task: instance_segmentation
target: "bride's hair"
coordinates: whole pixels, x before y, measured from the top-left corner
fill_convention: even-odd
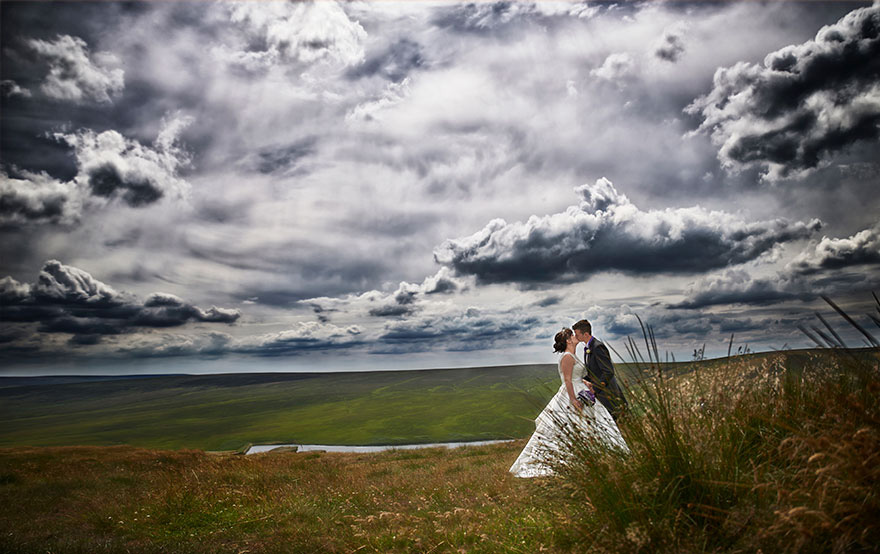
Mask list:
[[[570,328],[564,328],[554,336],[554,352],[558,353],[566,351],[567,343],[568,339],[572,336],[573,332]]]

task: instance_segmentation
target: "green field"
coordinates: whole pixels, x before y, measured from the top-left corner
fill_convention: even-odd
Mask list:
[[[283,442],[352,445],[370,445],[517,438],[529,435],[534,426],[532,420],[559,384],[554,365],[526,365],[520,366],[458,369],[318,374],[231,374],[192,376],[168,376],[65,383],[30,384],[23,379],[0,379],[0,400],[3,425],[0,434],[0,446],[127,445],[166,449],[193,448],[209,450],[234,450],[248,444]]]
[[[156,376],[139,378],[0,378],[0,447],[24,446],[123,445],[165,449],[237,450],[249,444],[286,443],[354,445],[373,445],[525,438],[535,429],[533,419],[559,386],[555,364],[542,364],[454,369],[333,373],[275,373]],[[629,364],[618,364],[618,374],[631,383],[638,378]],[[695,365],[668,364],[665,370],[687,371]],[[703,361],[700,367],[711,367],[720,361]],[[793,352],[786,355],[793,359],[806,354]],[[752,355],[758,361],[766,354]]]

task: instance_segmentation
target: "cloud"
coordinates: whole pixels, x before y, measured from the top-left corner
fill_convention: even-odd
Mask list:
[[[242,168],[253,170],[263,174],[292,175],[302,171],[302,161],[315,153],[317,141],[316,137],[310,136],[287,144],[268,146],[260,149],[255,152],[244,157],[240,164]]]
[[[31,91],[18,85],[14,80],[2,80],[0,83],[0,94],[5,97],[10,98],[17,96],[28,98],[32,96]]]
[[[819,292],[815,290],[810,290],[803,284],[777,276],[776,278],[754,278],[745,271],[738,269],[729,269],[722,274],[702,279],[690,286],[686,292],[686,300],[669,307],[692,310],[718,305],[742,304],[747,305],[770,305],[792,300],[809,300],[815,298]]]
[[[82,209],[82,198],[75,184],[60,182],[44,172],[36,173],[25,171],[20,171],[20,178],[11,177],[4,171],[0,171],[0,225],[18,224],[35,222],[39,223],[72,224],[79,220]]]
[[[880,265],[880,223],[846,238],[833,238],[825,237],[804,249],[772,277],[755,278],[743,269],[729,269],[722,274],[704,278],[690,285],[686,293],[687,300],[669,307],[673,308],[696,309],[718,305],[742,304],[747,305],[770,305],[792,300],[812,300],[822,294],[835,295],[846,293],[855,285],[867,288],[877,285],[877,280],[859,272],[841,271],[849,269],[857,270],[872,266]]]
[[[380,114],[383,110],[391,108],[403,101],[410,93],[410,86],[411,82],[409,78],[405,78],[399,83],[394,82],[390,83],[377,97],[360,103],[355,106],[346,114],[345,119],[346,123],[353,124],[363,121],[370,122],[381,118]]]
[[[331,324],[316,322],[299,322],[296,327],[281,332],[268,334],[242,341],[231,346],[230,351],[242,354],[248,354],[264,357],[271,357],[288,356],[318,351],[344,349],[360,346],[363,342],[358,338],[362,331],[359,326],[354,325],[343,328]]]
[[[434,350],[459,351],[473,351],[489,348],[495,339],[534,333],[535,329],[543,327],[543,322],[533,315],[482,310],[471,307],[414,319],[389,322],[372,344],[372,353],[401,353]]]
[[[572,18],[577,19],[588,19],[598,14],[601,8],[586,2],[543,2],[497,1],[495,2],[478,2],[460,3],[450,7],[443,7],[437,10],[432,20],[433,25],[460,33],[470,33],[482,35],[494,33],[499,34],[530,25],[546,26],[556,19]]]
[[[790,262],[786,269],[796,274],[814,274],[824,270],[835,270],[858,266],[880,265],[880,222],[870,228],[862,230],[847,238],[834,238],[824,237],[815,245],[801,253]]]
[[[392,82],[399,82],[406,78],[412,71],[421,67],[425,64],[424,54],[420,44],[407,38],[402,38],[390,44],[382,51],[370,56],[361,64],[353,68],[348,72],[348,76],[354,79],[378,75]]]
[[[443,267],[435,275],[426,277],[421,284],[403,282],[392,292],[373,290],[340,298],[319,297],[299,301],[311,307],[321,318],[329,319],[331,313],[343,311],[361,317],[365,316],[380,317],[397,317],[410,316],[421,310],[424,304],[436,295],[447,295],[466,290],[469,286],[466,280],[455,277],[449,268]]]
[[[189,155],[175,143],[182,129],[191,122],[191,118],[177,115],[163,121],[162,129],[152,147],[145,146],[134,140],[128,139],[118,132],[111,130],[98,133],[88,129],[71,134],[58,133],[54,135],[57,140],[65,142],[74,149],[78,167],[77,184],[94,196],[110,200],[118,198],[131,207],[139,207],[154,203],[166,196],[181,199],[188,195],[189,185],[177,176],[178,169],[189,163]]]
[[[177,116],[165,120],[161,130],[153,146],[145,146],[112,130],[99,133],[86,129],[73,133],[54,133],[53,138],[73,148],[77,166],[77,175],[69,181],[60,181],[43,172],[37,173],[12,167],[13,176],[0,169],[0,225],[14,225],[32,223],[45,223],[72,225],[80,221],[87,210],[95,209],[117,199],[130,207],[139,208],[155,203],[165,198],[185,199],[189,192],[189,184],[178,176],[178,169],[189,163],[189,154],[177,145],[178,135],[191,118]]]
[[[482,33],[504,28],[523,19],[536,14],[533,4],[522,2],[476,2],[464,4],[459,4],[444,10],[439,10],[433,21],[436,26],[464,33]]]
[[[618,83],[630,75],[631,75],[635,67],[635,62],[631,55],[627,53],[613,53],[608,56],[600,67],[590,71],[590,75],[611,82]]]
[[[124,70],[111,67],[119,62],[112,54],[102,53],[91,55],[85,41],[80,38],[67,35],[60,35],[53,41],[34,39],[28,41],[29,47],[45,58],[49,62],[50,71],[41,87],[42,92],[52,98],[78,102],[91,100],[101,103],[112,103],[112,97],[121,93],[124,88]]]
[[[761,168],[763,178],[769,181],[802,176],[830,163],[834,155],[859,142],[876,140],[880,135],[880,20],[880,4],[852,11],[837,22],[820,29],[814,40],[780,49],[766,56],[762,65],[743,62],[715,71],[713,90],[697,99],[685,110],[704,118],[697,132],[708,132],[718,149],[718,158],[726,169],[734,172],[753,166]]]
[[[683,24],[676,24],[664,30],[663,37],[654,45],[653,55],[658,58],[673,63],[677,62],[683,53],[685,49],[683,38],[685,29]]]
[[[583,199],[579,206],[570,206],[565,212],[544,216],[531,216],[527,222],[508,223],[500,219],[493,220],[482,230],[468,237],[448,240],[434,251],[435,260],[462,275],[472,275],[484,283],[509,282],[530,285],[573,282],[601,272],[618,271],[634,275],[703,273],[708,270],[747,262],[767,253],[777,244],[807,238],[822,225],[817,219],[807,223],[779,219],[749,223],[727,212],[709,211],[699,207],[642,211],[616,190],[609,180],[602,178],[593,185],[584,185],[576,189]]]
[[[360,62],[364,57],[363,43],[367,36],[366,32],[358,22],[350,20],[341,5],[334,1],[318,1],[265,2],[244,2],[233,4],[230,8],[231,21],[241,26],[251,37],[251,48],[231,53],[233,60],[248,68],[266,67],[280,63],[299,62],[307,64],[324,61],[350,66]]]
[[[224,333],[213,332],[202,335],[187,335],[168,333],[154,334],[134,336],[124,344],[115,345],[114,349],[103,355],[125,358],[150,358],[187,357],[195,356],[206,357],[221,357],[229,352],[234,338]],[[94,344],[89,336],[82,336],[84,340],[77,344],[84,345]],[[71,340],[77,340],[80,335],[76,335]]]
[[[240,318],[240,311],[213,307],[206,310],[194,306],[171,294],[155,293],[149,296],[146,301],[140,302],[134,295],[116,290],[82,270],[51,259],[44,264],[35,284],[21,283],[8,276],[0,280],[0,313],[4,322],[39,323],[39,330],[48,333],[68,333],[90,335],[111,335],[131,332],[140,328],[157,328],[181,326],[189,322],[233,324]]]
[[[168,333],[142,335],[133,337],[124,344],[117,345],[111,353],[115,356],[145,358],[170,357],[189,357],[194,356],[218,358],[233,355],[253,356],[259,358],[288,357],[335,350],[344,350],[360,346],[364,343],[359,337],[362,331],[358,326],[354,325],[344,328],[329,324],[313,322],[301,322],[292,328],[282,331],[238,339],[224,333],[214,332],[196,335],[188,335]]]

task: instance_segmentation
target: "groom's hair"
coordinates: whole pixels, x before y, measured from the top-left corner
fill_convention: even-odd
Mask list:
[[[575,330],[581,331],[582,333],[586,333],[592,335],[591,329],[591,325],[589,321],[585,319],[579,321],[572,325],[572,329]]]

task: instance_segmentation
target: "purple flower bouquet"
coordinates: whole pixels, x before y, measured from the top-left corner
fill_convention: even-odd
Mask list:
[[[595,394],[588,388],[580,391],[576,394],[577,399],[581,401],[585,406],[592,406],[595,404],[596,398]]]

